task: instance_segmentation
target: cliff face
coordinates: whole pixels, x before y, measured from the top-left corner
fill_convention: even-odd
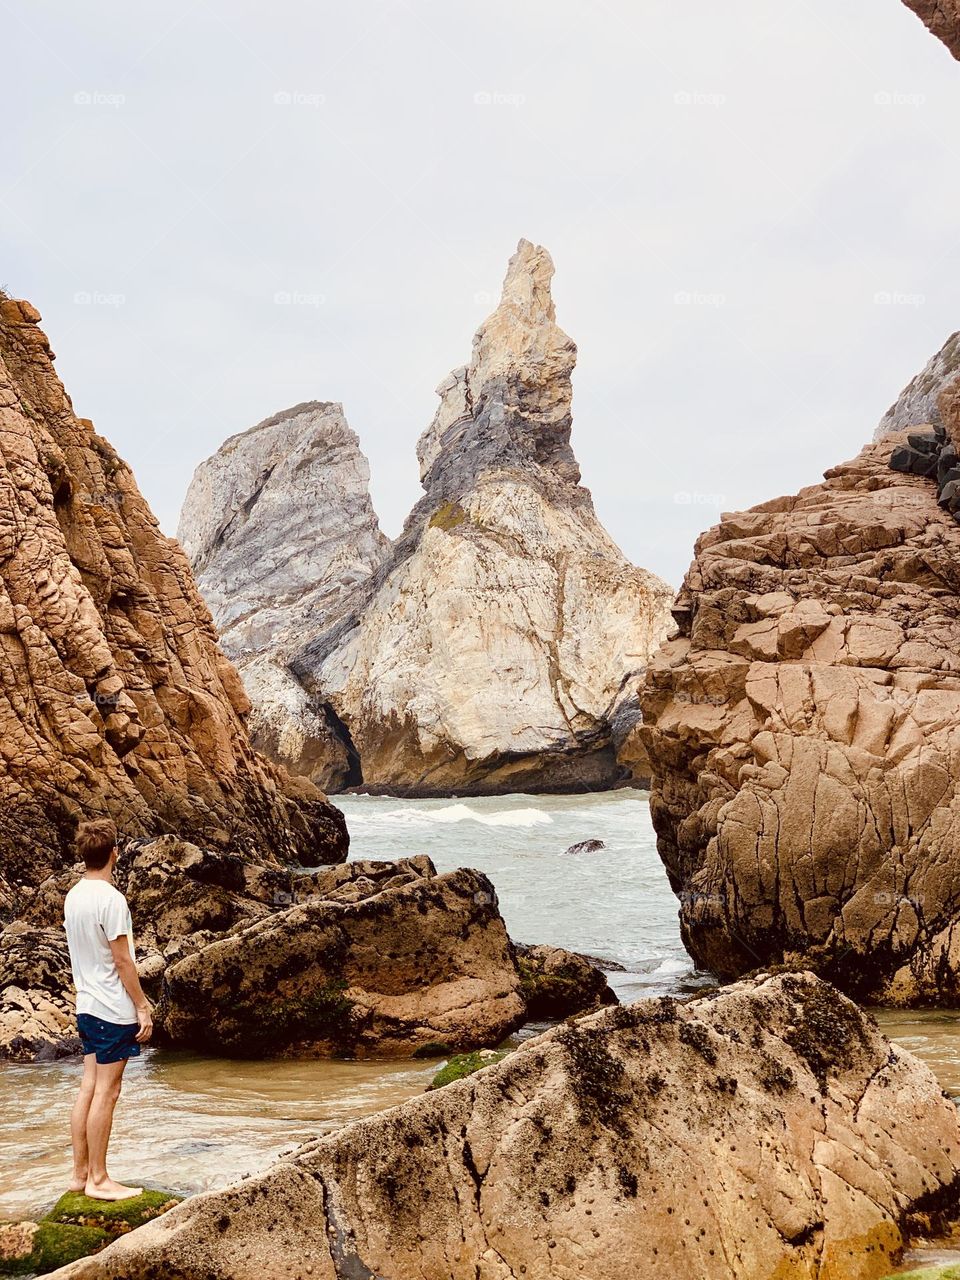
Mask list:
[[[370,787],[424,794],[569,789],[611,785],[631,774],[617,759],[617,748],[636,718],[636,692],[644,667],[668,628],[670,589],[659,579],[628,562],[599,523],[571,447],[571,377],[577,349],[557,325],[550,291],[553,263],[545,250],[522,240],[509,266],[500,305],[475,336],[471,361],[441,384],[439,410],[418,444],[424,493],[384,562],[359,590],[353,608],[336,626],[302,646],[290,666],[319,704],[331,709],[359,760],[358,777]]]
[[[309,783],[292,782],[255,754],[243,720],[249,705],[236,671],[217,647],[215,631],[178,544],[162,535],[128,468],[86,420],[78,419],[52,365],[52,354],[31,305],[4,298],[0,303],[0,876],[0,899],[16,907],[16,886],[37,883],[63,862],[78,819],[110,815],[127,835],[173,831],[261,859],[318,863],[343,859],[347,843],[341,817]]]
[[[216,454],[198,466],[184,502],[178,535],[218,629],[222,648],[237,664],[251,700],[250,731],[255,747],[324,786],[343,784],[352,768],[344,743],[285,666],[291,650],[338,620],[358,588],[383,559],[390,544],[381,531],[369,497],[369,466],[337,403],[310,402],[277,414],[246,432],[228,439]]]
[[[937,502],[936,480],[892,471],[888,462],[906,433],[867,446],[855,460],[828,471],[823,483],[734,515],[701,537],[675,608],[681,635],[667,643],[649,670],[643,700],[646,739],[654,770],[652,809],[659,849],[680,900],[684,939],[698,962],[728,978],[773,960],[813,964],[849,992],[886,1004],[960,999],[960,907],[956,879],[960,852],[960,526]]]
[[[777,1277],[877,1280],[897,1265],[913,1213],[955,1203],[960,1165],[960,1119],[927,1067],[883,1038],[868,1017],[810,974],[747,981],[696,1001],[645,1001],[568,1023],[526,1042],[495,1066],[311,1142],[264,1173],[220,1192],[197,1196],[62,1273],[71,1280],[149,1280],[161,1276],[215,1276],[243,1280],[286,1274],[339,1280],[349,1277],[547,1280],[578,1276],[611,1280],[768,1280]]]

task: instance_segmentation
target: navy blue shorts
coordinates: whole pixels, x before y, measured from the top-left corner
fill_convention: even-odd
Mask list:
[[[135,1041],[139,1030],[139,1024],[115,1024],[88,1014],[79,1014],[77,1018],[78,1028],[83,1047],[84,1056],[94,1052],[98,1064],[105,1065],[141,1055],[141,1045]]]

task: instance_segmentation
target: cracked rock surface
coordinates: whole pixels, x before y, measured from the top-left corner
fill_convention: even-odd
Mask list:
[[[675,608],[680,633],[666,644],[649,670],[643,698],[646,740],[655,772],[651,808],[660,852],[680,901],[683,938],[698,963],[728,978],[770,962],[814,964],[847,992],[882,1003],[955,1002],[960,996],[960,794],[960,527],[937,503],[936,480],[890,470],[891,451],[907,440],[904,433],[867,446],[856,459],[827,471],[824,482],[723,519],[701,537]]]
[[[342,817],[305,779],[293,782],[254,752],[244,720],[249,704],[236,671],[217,646],[216,634],[179,545],[162,534],[129,469],[87,420],[78,418],[56,373],[49,345],[30,303],[0,299],[0,915],[16,915],[30,888],[66,862],[78,819],[110,815],[127,835],[151,835],[170,830],[265,861],[333,862],[347,855]]]
[[[603,1011],[530,1040],[494,1066],[310,1143],[265,1172],[222,1192],[197,1196],[103,1251],[58,1273],[73,1280],[149,1280],[164,1275],[189,1280],[260,1280],[265,1274],[324,1280],[541,1280],[582,1275],[588,1280],[692,1280],[770,1280],[771,1276],[877,1280],[896,1261],[913,1220],[927,1226],[955,1198],[960,1160],[960,1119],[925,1065],[887,1041],[857,1007],[811,974],[756,978],[689,1002],[664,999]]]
[[[440,408],[418,444],[424,493],[386,559],[358,590],[352,608],[339,623],[302,646],[290,666],[318,703],[332,709],[360,763],[355,780],[375,789],[425,794],[574,790],[615,784],[644,774],[647,765],[637,747],[638,689],[646,663],[668,629],[671,591],[663,581],[629,563],[599,523],[571,447],[571,378],[576,345],[556,324],[550,283],[554,268],[547,250],[522,240],[509,265],[500,304],[475,335],[471,361],[440,384]]]

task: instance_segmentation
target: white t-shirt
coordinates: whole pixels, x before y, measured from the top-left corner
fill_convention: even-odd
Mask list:
[[[111,941],[123,936],[128,938],[131,957],[135,959],[132,919],[125,896],[106,880],[82,878],[70,889],[65,898],[64,915],[74,983],[77,992],[76,1009],[78,1014],[89,1014],[115,1024],[129,1024],[138,1022],[135,1006],[122,984],[110,946]]]

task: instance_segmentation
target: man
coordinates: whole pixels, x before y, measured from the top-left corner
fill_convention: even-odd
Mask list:
[[[65,923],[76,994],[77,1021],[84,1052],[84,1069],[79,1093],[71,1117],[74,1169],[70,1189],[96,1199],[115,1201],[138,1195],[142,1189],[115,1182],[107,1173],[106,1159],[115,1105],[120,1093],[122,1075],[128,1059],[139,1055],[152,1033],[152,1011],[137,975],[131,916],[125,897],[111,883],[117,856],[117,830],[112,820],[83,822],[77,832],[77,849],[87,871],[67,893],[64,906]]]

